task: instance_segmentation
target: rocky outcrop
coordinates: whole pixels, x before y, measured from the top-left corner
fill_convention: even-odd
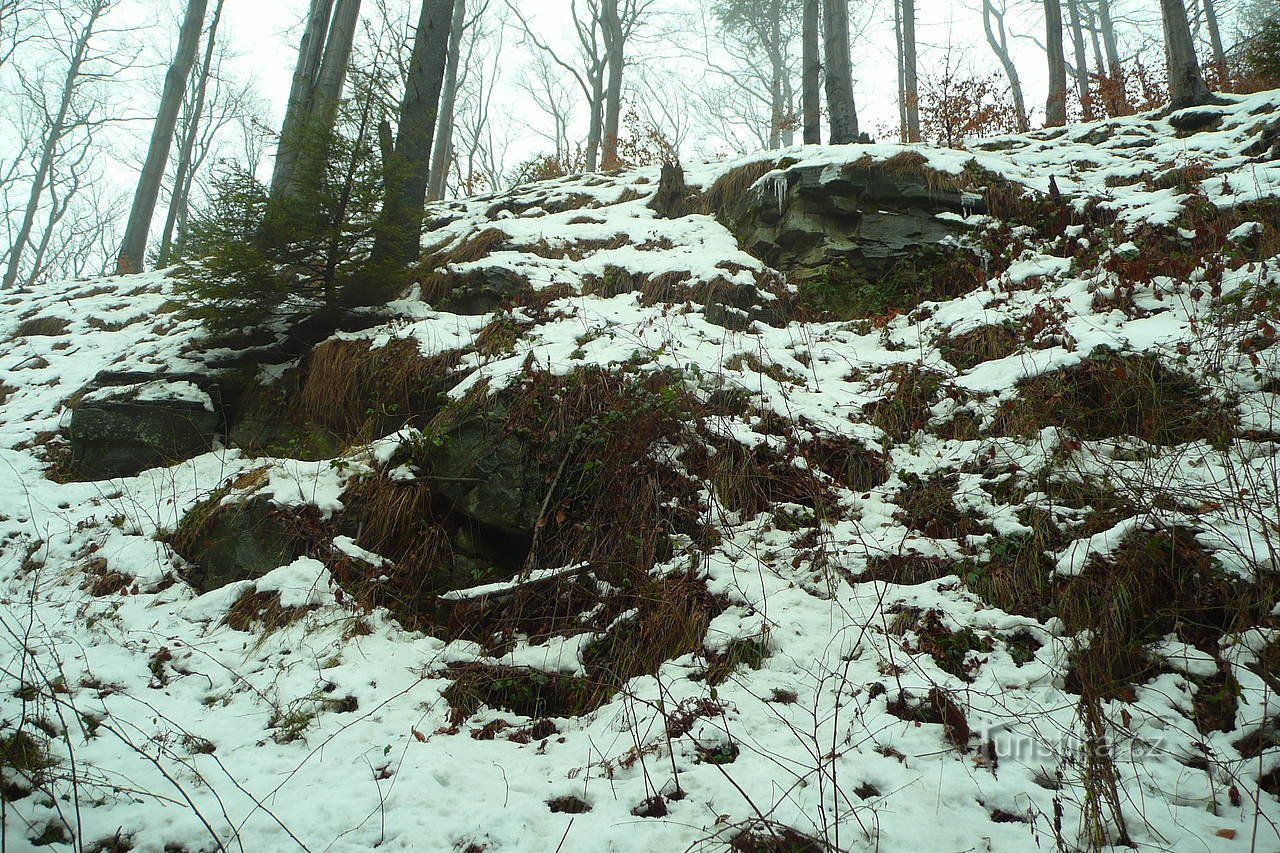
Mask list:
[[[534,454],[533,448],[505,429],[504,413],[495,409],[460,422],[447,432],[438,444],[429,444],[418,461],[434,493],[444,498],[454,510],[479,525],[514,536],[532,536],[552,474]]]
[[[86,393],[74,410],[69,427],[73,477],[87,480],[134,475],[146,469],[193,457],[210,450],[222,428],[222,418],[210,394],[194,383],[185,379],[156,379],[134,384],[110,385]]]
[[[220,501],[225,492],[219,492],[205,504],[196,507],[183,522],[171,543],[177,552],[192,564],[185,577],[199,592],[207,592],[237,581],[256,579],[300,556],[302,551],[300,544],[278,517],[275,506],[266,497],[255,497],[238,504],[221,505]]]
[[[906,155],[903,162],[855,163],[842,166],[798,165],[782,168],[766,175],[737,203],[718,214],[746,249],[782,271],[802,274],[838,261],[858,261],[872,273],[967,234],[968,229],[953,215],[983,211],[983,196],[960,189],[957,180],[933,171]]]

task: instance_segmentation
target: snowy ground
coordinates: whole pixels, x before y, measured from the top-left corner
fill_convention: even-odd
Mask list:
[[[1197,497],[1132,517],[1050,555],[1063,576],[1075,574],[1137,527],[1192,525],[1225,571],[1248,577],[1270,561],[1276,542],[1279,347],[1237,346],[1261,332],[1256,317],[1222,321],[1223,303],[1280,284],[1280,257],[1225,268],[1217,285],[1200,271],[1178,281],[1157,273],[1123,311],[1105,297],[1116,284],[1113,261],[1141,250],[1133,244],[1081,247],[1101,234],[1084,227],[1034,244],[1006,271],[969,295],[881,323],[798,324],[733,333],[706,321],[699,306],[642,305],[635,294],[563,297],[502,357],[470,356],[457,397],[485,378],[496,391],[534,362],[556,373],[645,356],[651,368],[679,367],[703,395],[724,387],[746,389],[759,407],[889,453],[889,482],[863,493],[841,490],[840,516],[803,548],[765,512],[749,520],[713,512],[724,541],[700,562],[710,590],[733,604],[710,625],[707,653],[750,639],[768,651],[758,670],[743,666],[716,689],[688,676],[704,668],[701,654],[673,660],[588,716],[553,721],[558,734],[524,743],[470,736],[492,721],[531,722],[490,708],[450,731],[445,664],[478,659],[478,647],[405,632],[385,613],[358,613],[336,593],[324,564],[303,558],[260,579],[197,596],[179,577],[183,562],[156,538],[220,485],[270,463],[265,489],[280,504],[339,509],[346,480],[388,458],[394,436],[353,452],[343,463],[250,459],[232,448],[124,480],[60,484],[47,480],[41,446],[68,418],[67,402],[99,372],[162,365],[189,371],[198,327],[171,314],[162,274],[60,284],[3,299],[0,342],[0,556],[0,738],[24,722],[44,730],[57,765],[46,770],[47,787],[5,807],[4,848],[175,850],[720,850],[746,829],[789,826],[841,850],[1023,850],[1088,847],[1089,814],[1110,811],[1085,789],[1084,727],[1063,675],[1076,643],[1058,619],[1041,622],[988,607],[955,576],[912,586],[852,581],[874,557],[899,554],[983,559],[990,538],[1027,531],[1016,508],[992,499],[995,484],[1055,461],[1125,486],[1162,487]],[[1128,834],[1142,850],[1280,850],[1280,803],[1258,783],[1280,764],[1280,747],[1245,758],[1236,742],[1274,726],[1280,700],[1249,666],[1278,633],[1267,625],[1225,639],[1219,654],[1240,686],[1233,730],[1201,733],[1193,720],[1198,678],[1218,673],[1217,660],[1171,638],[1156,649],[1168,666],[1126,698],[1103,703]],[[1220,207],[1280,196],[1280,162],[1243,153],[1280,111],[1280,94],[1239,99],[1214,129],[1179,138],[1163,118],[1135,118],[985,142],[972,153],[920,149],[934,169],[958,175],[967,160],[1033,189],[1101,200],[1125,229],[1174,224],[1189,198],[1176,183],[1146,180],[1177,169]],[[893,444],[861,412],[895,391],[894,367],[919,364],[946,377],[931,420],[942,425],[962,410],[985,429],[1022,380],[1079,363],[1098,347],[1151,356],[1198,379],[1253,432],[1221,451],[1201,441],[1135,452],[1131,441],[1068,441],[1051,425],[1037,437],[940,438],[928,429]],[[512,249],[475,263],[510,265],[540,286],[570,285],[615,266],[646,275],[684,269],[692,280],[751,277],[762,267],[709,215],[659,221],[645,206],[657,170],[541,183],[503,197],[509,211],[491,214],[492,197],[441,208],[455,220],[429,238],[433,244],[497,226],[513,245],[628,238],[575,259]],[[956,506],[986,520],[979,534],[943,540],[903,525],[893,500],[911,474],[957,473]],[[411,298],[390,305],[386,324],[359,334],[377,343],[413,336],[425,355],[466,346],[490,318],[449,315]],[[1022,329],[1036,313],[1054,318],[1041,342],[961,372],[941,357],[943,338],[1008,321]],[[280,592],[283,606],[316,606],[298,622],[262,637],[221,624],[228,606],[250,588]],[[963,652],[968,681],[942,668],[898,615],[914,607],[956,632],[969,627],[983,650]],[[944,724],[904,720],[890,704],[941,687],[957,700],[974,737],[961,749]],[[570,674],[580,667],[576,642],[517,647],[504,662]],[[898,146],[845,146],[770,153],[834,165],[897,154]],[[131,577],[123,594],[93,595],[84,585],[87,571]],[[679,791],[663,818],[635,816],[647,800]],[[742,161],[690,169],[690,182],[704,186]],[[53,334],[20,334],[20,324],[32,318],[62,318]],[[720,427],[743,442],[772,440],[730,418]],[[548,802],[569,795],[590,804],[585,813],[552,812]],[[571,193],[596,200],[562,213],[546,212]],[[690,710],[688,733],[668,738],[669,718]]]

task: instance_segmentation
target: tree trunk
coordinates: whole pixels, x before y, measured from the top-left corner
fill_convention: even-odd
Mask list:
[[[602,0],[601,25],[607,63],[607,84],[605,90],[602,167],[605,171],[619,167],[618,145],[621,115],[621,98],[625,54],[625,36],[618,10],[618,0]]]
[[[180,32],[177,50],[166,76],[159,111],[156,119],[117,261],[117,274],[139,273],[143,267],[148,235],[169,157],[178,116],[199,45],[208,0],[188,0],[187,10]]]
[[[1090,91],[1089,68],[1079,4],[1079,0],[1066,0],[1068,11],[1075,67],[1074,72],[1077,94],[1081,104],[1084,119],[1089,122],[1095,118]]]
[[[1183,0],[1160,0],[1161,11],[1165,33],[1171,108],[1176,109],[1208,103],[1214,100],[1202,77],[1193,42]]]
[[[823,0],[825,39],[825,85],[831,124],[830,140],[832,144],[845,144],[855,142],[859,135],[858,120],[852,86],[852,74],[849,37],[847,0]]]
[[[1110,115],[1119,115],[1128,114],[1131,110],[1127,95],[1124,71],[1119,52],[1115,30],[1110,7],[1110,0],[1096,0],[1100,27],[1102,32],[1103,45],[1106,52],[1107,62],[1108,89],[1109,93],[1107,108]]]
[[[917,70],[917,54],[915,30],[915,0],[902,0],[902,47],[904,82],[903,96],[905,103],[907,142],[920,142],[919,100]]]
[[[784,73],[782,77],[782,96],[784,107],[785,122],[781,142],[784,147],[790,147],[795,144],[795,96],[792,79],[789,74]]]
[[[96,2],[88,9],[88,16],[74,45],[57,111],[53,117],[46,135],[36,173],[33,177],[29,196],[20,225],[15,235],[0,288],[9,289],[16,283],[23,252],[29,242],[44,191],[56,159],[58,146],[65,131],[76,88],[97,22],[106,8],[106,2]]]
[[[604,92],[603,67],[594,72],[590,81],[591,91],[589,99],[589,116],[588,135],[586,143],[585,170],[589,172],[596,171],[599,166],[600,149],[603,132]]]
[[[443,197],[451,158],[454,114],[457,94],[459,65],[466,11],[466,0],[455,0],[454,10],[450,28],[450,49],[440,104],[440,114],[434,140],[430,181],[427,196],[429,200],[438,200]]]
[[[1029,129],[1028,116],[1020,77],[1015,64],[1012,60],[1008,45],[1007,32],[1005,28],[1003,12],[996,12],[991,0],[983,0],[983,23],[988,44],[1000,63],[1009,81],[1011,96],[1017,116],[1017,124],[1020,132],[1025,132]]]
[[[283,198],[286,187],[291,184],[304,129],[308,122],[332,14],[333,0],[312,0],[305,28],[299,46],[298,59],[293,76],[285,114],[281,129],[270,187],[270,197]]]
[[[1205,16],[1205,21],[1213,56],[1214,67],[1218,85],[1220,89],[1225,89],[1229,81],[1229,69],[1221,34],[1215,0],[1202,0]]]
[[[802,87],[803,143],[808,144],[821,144],[820,119],[820,88],[821,66],[819,30],[819,0],[803,0],[802,57]]]
[[[318,186],[322,183],[343,90],[349,67],[362,0],[337,0],[309,111],[304,120],[303,133],[291,182],[285,188],[284,201],[296,195],[301,188]]]
[[[159,267],[165,267],[170,259],[174,231],[181,211],[185,208],[191,184],[189,180],[193,154],[198,136],[198,128],[203,111],[212,70],[218,30],[225,0],[217,0],[209,29],[201,74],[190,113],[190,118],[184,132],[173,182],[173,189],[161,238],[158,260]]]
[[[411,264],[420,256],[422,217],[429,177],[431,151],[447,57],[454,0],[423,0],[413,47],[405,94],[401,104],[398,133],[392,155],[384,164],[386,193],[372,255],[375,263]],[[373,304],[382,294],[350,294],[356,304]]]
[[[1049,87],[1046,105],[1046,127],[1063,126],[1066,122],[1066,96],[1067,90],[1065,57],[1063,50],[1063,24],[1061,12],[1060,0],[1043,0],[1046,20],[1046,51],[1048,60],[1049,80]]]
[[[893,0],[894,18],[894,31],[896,58],[897,89],[899,93],[898,103],[899,123],[899,142],[906,142],[907,135],[906,99],[904,94],[906,90],[905,69],[903,55],[902,0]]]

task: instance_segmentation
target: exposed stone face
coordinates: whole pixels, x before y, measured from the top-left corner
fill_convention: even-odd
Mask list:
[[[447,433],[447,439],[429,451],[424,459],[433,491],[446,499],[454,509],[478,524],[516,536],[530,536],[534,531],[552,472],[547,471],[528,446],[514,435],[504,434],[501,413],[493,412],[460,423]]]
[[[777,268],[792,273],[816,269],[837,261],[861,260],[871,268],[882,268],[965,234],[968,229],[956,220],[938,218],[942,213],[982,212],[982,196],[938,186],[936,176],[917,170],[876,165],[795,166],[764,177],[737,209],[725,211],[720,215],[746,249]]]
[[[234,506],[220,507],[183,550],[182,556],[193,564],[186,578],[199,592],[208,592],[238,581],[254,580],[298,557],[301,553],[298,545],[275,517],[273,506],[266,497],[257,497]]]
[[[533,291],[529,281],[522,275],[506,267],[492,266],[470,270],[462,273],[446,273],[447,287],[444,293],[430,300],[435,307],[455,313],[466,315],[480,315],[495,311],[515,298]]]
[[[210,450],[221,428],[221,417],[208,394],[191,382],[156,380],[137,384],[103,388],[87,394],[73,412],[69,430],[72,452],[72,471],[76,477],[88,480],[134,475],[146,469],[193,457]]]

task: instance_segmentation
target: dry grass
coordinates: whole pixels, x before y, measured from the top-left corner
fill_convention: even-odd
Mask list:
[[[918,364],[899,364],[890,368],[883,382],[884,396],[882,400],[867,405],[863,410],[869,421],[884,431],[894,441],[904,441],[927,426],[931,416],[930,408],[939,401],[945,378],[942,374],[929,370]]]
[[[1152,356],[1120,356],[1104,353],[1090,358],[1074,367],[1048,373],[1020,383],[1018,397],[1001,407],[994,434],[1035,436],[1046,426],[1059,425],[1085,441],[1134,436],[1154,444],[1172,445],[1201,440],[1221,449],[1229,444],[1238,421],[1229,407],[1209,401],[1204,391],[1191,378],[1167,369]]]
[[[297,413],[305,419],[321,424],[349,439],[367,439],[388,433],[416,420],[424,423],[438,408],[437,396],[447,389],[452,370],[460,356],[453,351],[430,357],[422,356],[416,338],[395,339],[381,347],[373,348],[367,340],[334,339],[321,344],[313,350],[302,369],[302,377],[296,401]]]
[[[1015,327],[1009,324],[984,325],[955,337],[945,336],[935,343],[943,358],[959,370],[965,371],[985,362],[1004,358],[1016,353],[1022,344],[1022,339]]]
[[[1108,698],[1123,694],[1158,671],[1158,664],[1144,651],[1147,644],[1171,633],[1190,645],[1216,654],[1221,637],[1260,624],[1268,615],[1280,591],[1280,579],[1268,576],[1250,584],[1224,574],[1187,528],[1175,528],[1158,532],[1141,531],[1131,535],[1109,559],[1092,561],[1081,575],[1068,581],[1058,593],[1058,612],[1070,632],[1090,631],[1088,646],[1077,651],[1067,687],[1084,695]]]
[[[498,228],[487,228],[439,248],[424,257],[422,267],[424,271],[440,270],[451,264],[463,264],[478,261],[500,249],[508,239],[507,233]]]
[[[729,215],[742,204],[748,191],[761,177],[777,168],[777,162],[770,160],[763,160],[732,169],[719,178],[694,201],[699,212],[721,218]]]
[[[280,593],[275,591],[261,592],[255,590],[244,594],[233,603],[221,620],[222,624],[239,631],[255,633],[262,637],[294,623],[316,608],[312,606],[304,607],[282,607]]]
[[[70,324],[69,320],[59,317],[37,317],[24,320],[14,332],[13,338],[40,336],[57,336],[65,333]]]

